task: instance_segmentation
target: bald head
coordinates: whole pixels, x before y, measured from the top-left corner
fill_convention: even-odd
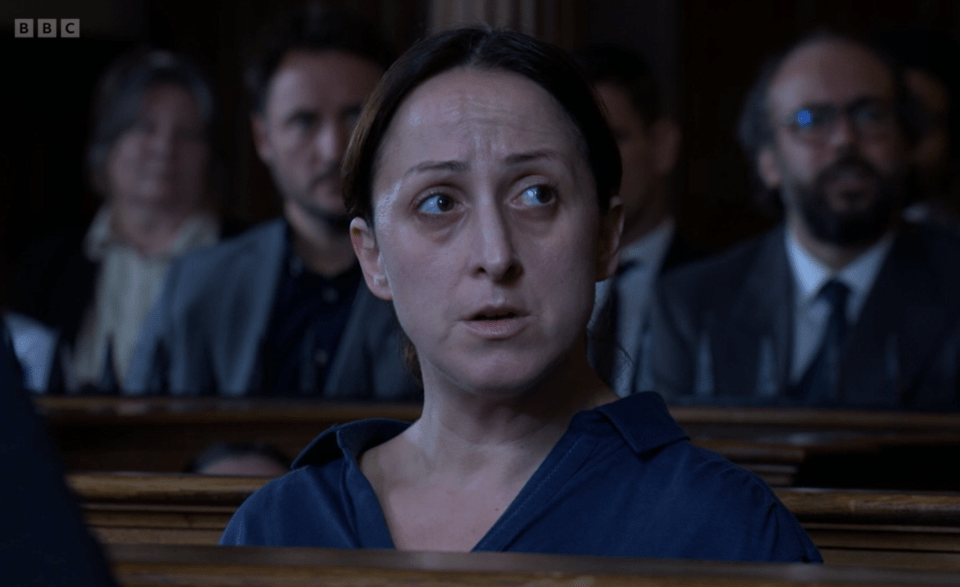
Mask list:
[[[847,104],[864,97],[878,97],[893,104],[896,98],[895,80],[893,71],[876,54],[860,44],[840,39],[825,39],[804,44],[787,54],[771,80],[766,97],[768,116],[776,122],[805,104],[828,102],[836,104]]]

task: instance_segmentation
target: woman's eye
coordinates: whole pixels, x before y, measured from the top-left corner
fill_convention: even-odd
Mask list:
[[[439,214],[451,211],[454,207],[455,203],[453,199],[443,194],[433,194],[424,199],[418,206],[418,211],[428,214]]]
[[[551,188],[542,185],[538,185],[527,188],[523,191],[520,196],[524,203],[531,206],[540,206],[548,204],[554,200],[555,194]]]

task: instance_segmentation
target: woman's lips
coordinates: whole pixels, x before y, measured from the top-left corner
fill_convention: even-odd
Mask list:
[[[505,310],[480,313],[462,322],[469,331],[482,338],[493,340],[510,338],[520,333],[530,323],[530,315]]]

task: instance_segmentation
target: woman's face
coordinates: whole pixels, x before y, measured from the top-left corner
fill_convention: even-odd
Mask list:
[[[382,140],[373,180],[374,231],[361,219],[354,220],[350,231],[370,289],[381,298],[393,300],[402,327],[417,348],[426,388],[437,384],[470,390],[523,391],[556,370],[582,342],[594,299],[594,282],[608,276],[615,268],[620,219],[616,198],[613,213],[600,216],[593,179],[574,127],[553,97],[532,81],[512,73],[460,68],[433,77],[414,90],[401,105]]]
[[[122,199],[130,203],[157,205],[184,206],[198,206],[205,194],[209,154],[207,140],[198,106],[192,95],[182,87],[172,84],[152,86],[145,94],[137,121],[115,141],[108,156],[106,169],[108,196],[112,199]]]

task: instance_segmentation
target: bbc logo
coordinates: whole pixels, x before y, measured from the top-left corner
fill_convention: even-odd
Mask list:
[[[59,27],[57,19],[15,19],[15,38],[54,38],[58,37],[65,38],[80,38],[80,19],[59,19]]]

